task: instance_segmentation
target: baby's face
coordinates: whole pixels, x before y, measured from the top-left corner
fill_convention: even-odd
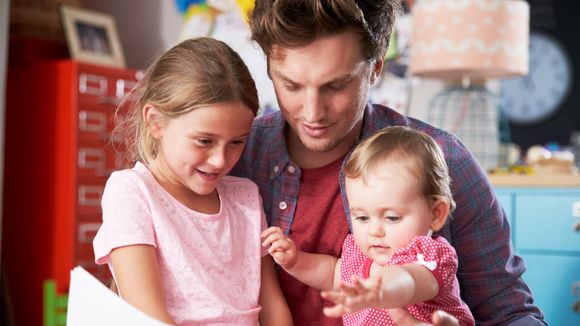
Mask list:
[[[346,178],[346,193],[349,204],[354,238],[357,244],[366,256],[385,266],[394,252],[410,244],[414,237],[427,235],[430,229],[430,224],[432,220],[432,213],[429,200],[422,194],[419,180],[404,163],[394,161],[381,164],[366,175],[364,179],[360,177],[352,179]]]

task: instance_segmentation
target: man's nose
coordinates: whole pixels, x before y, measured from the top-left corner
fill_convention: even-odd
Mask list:
[[[312,122],[310,123],[318,122],[323,119],[324,115],[324,107],[322,99],[319,90],[307,90],[305,95],[303,109],[303,117],[306,122]]]

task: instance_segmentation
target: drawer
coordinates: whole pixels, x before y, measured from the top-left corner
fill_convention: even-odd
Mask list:
[[[114,108],[120,101],[136,84],[136,76],[135,72],[126,70],[120,70],[112,68],[108,69],[106,68],[88,65],[81,65],[78,77],[78,96],[80,104],[91,103],[97,103]]]
[[[537,193],[532,194],[517,194],[515,199],[514,233],[516,250],[553,250],[565,252],[575,252],[580,253],[580,232],[575,230],[575,226],[580,220],[580,218],[574,216],[573,211],[574,207],[580,202],[580,195],[574,194],[567,195],[561,194]]]
[[[573,305],[580,300],[580,289],[575,288],[580,280],[580,256],[567,256],[532,254],[521,254],[528,268],[523,278],[530,287],[534,296],[535,302],[544,312],[546,322],[550,325],[580,325],[580,312],[573,311]]]
[[[512,203],[513,195],[511,192],[498,190],[496,193],[497,198],[502,206],[503,209],[506,214],[507,217],[510,224],[513,223],[513,210]]]

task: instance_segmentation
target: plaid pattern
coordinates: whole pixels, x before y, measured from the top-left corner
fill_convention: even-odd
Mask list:
[[[485,174],[472,155],[456,137],[444,131],[403,115],[383,106],[368,104],[364,116],[363,139],[385,127],[402,125],[425,132],[436,140],[444,152],[452,181],[452,190],[457,209],[442,230],[436,234],[445,237],[456,250],[459,258],[458,278],[460,283],[462,297],[470,308],[478,325],[507,325],[526,316],[526,325],[544,325],[532,317],[543,319],[541,311],[535,306],[529,289],[520,277],[526,269],[522,259],[513,253],[510,237],[510,228],[506,217]],[[278,111],[258,117],[254,123],[252,133],[241,159],[231,174],[249,178],[259,185],[269,225],[280,226],[288,235],[294,216],[300,184],[300,168],[290,160],[284,138],[285,120]],[[343,201],[346,202],[344,191],[344,178],[341,172],[340,179]],[[287,172],[290,166],[295,169],[294,173]],[[346,217],[351,215],[346,210]]]

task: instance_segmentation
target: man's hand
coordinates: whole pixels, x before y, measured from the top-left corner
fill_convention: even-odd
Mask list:
[[[280,227],[270,227],[263,231],[261,235],[263,240],[262,245],[264,247],[269,247],[268,251],[278,265],[279,264],[282,268],[287,269],[292,268],[296,263],[298,258],[296,246],[292,240],[284,234]]]

